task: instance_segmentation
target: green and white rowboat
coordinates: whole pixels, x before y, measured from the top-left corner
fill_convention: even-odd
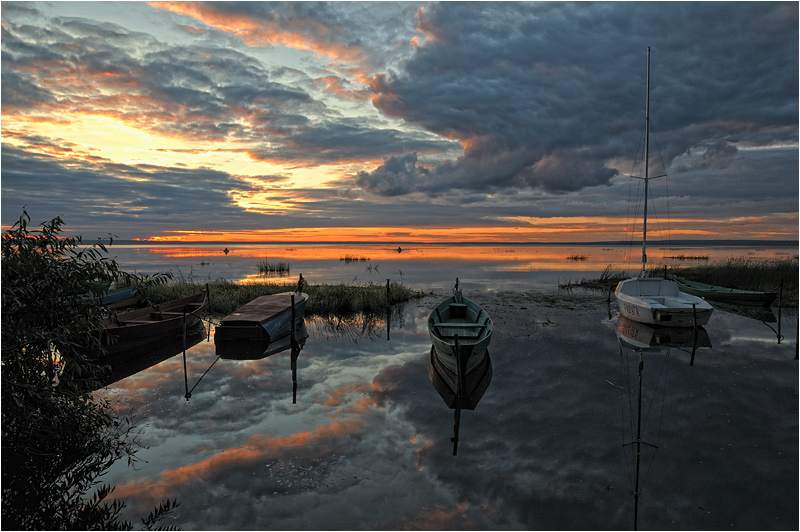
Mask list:
[[[777,292],[766,292],[754,291],[723,287],[689,280],[677,277],[673,277],[674,281],[679,285],[681,291],[707,299],[715,300],[734,304],[764,306],[770,306],[777,296]]]

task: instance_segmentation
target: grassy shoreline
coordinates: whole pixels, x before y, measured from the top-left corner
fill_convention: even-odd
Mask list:
[[[306,285],[302,290],[309,295],[306,311],[307,316],[343,316],[361,313],[385,313],[387,308],[393,305],[424,297],[424,293],[412,290],[398,283],[391,282],[388,289],[385,284],[336,284]],[[222,279],[206,283],[191,282],[182,280],[158,286],[147,287],[143,292],[143,296],[149,303],[155,304],[194,294],[209,286],[209,303],[210,314],[223,316],[229,314],[241,306],[260,296],[292,291],[297,287],[296,283],[279,284],[260,282],[236,283]]]
[[[783,281],[783,306],[795,306],[798,302],[798,258],[792,258],[767,260],[748,258],[732,258],[707,264],[675,267],[667,270],[667,274],[705,283],[739,289],[759,291],[778,291]],[[598,279],[584,279],[578,282],[559,283],[559,288],[565,289],[582,288],[607,291],[612,290],[618,282],[634,275],[623,272],[613,272],[609,265]],[[665,266],[660,266],[648,269],[648,275],[657,277],[664,276]]]

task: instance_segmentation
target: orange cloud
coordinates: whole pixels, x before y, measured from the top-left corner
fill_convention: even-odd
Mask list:
[[[324,37],[338,34],[342,30],[310,19],[298,18],[287,18],[279,21],[256,17],[251,14],[238,14],[220,11],[212,4],[189,2],[150,2],[151,6],[193,18],[218,30],[235,35],[250,47],[263,47],[272,46],[277,44],[300,50],[308,51],[318,56],[325,56],[336,62],[359,64],[363,59],[363,53],[359,47],[346,45]]]

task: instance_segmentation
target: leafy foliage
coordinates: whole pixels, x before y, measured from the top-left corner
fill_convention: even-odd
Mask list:
[[[118,459],[126,456],[131,460],[135,451],[128,438],[132,425],[111,416],[108,403],[95,401],[91,393],[99,386],[102,367],[98,364],[105,332],[100,321],[107,311],[98,303],[104,287],[122,278],[136,282],[105,255],[108,251],[102,242],[85,247],[80,237],[59,237],[63,221],[58,217],[42,224],[40,230],[28,230],[30,217],[24,210],[20,220],[2,235],[2,324],[2,487],[2,516],[4,529],[130,529],[132,524],[120,520],[121,502],[108,499],[114,489],[96,480]],[[175,504],[168,501],[143,521],[145,528],[152,528]]]

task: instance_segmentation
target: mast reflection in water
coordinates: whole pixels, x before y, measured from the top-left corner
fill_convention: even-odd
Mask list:
[[[641,465],[643,446],[652,450],[647,472],[650,472],[659,447],[667,382],[667,372],[671,349],[678,348],[686,350],[691,349],[690,365],[694,365],[695,355],[699,347],[711,348],[711,344],[707,331],[702,327],[656,327],[636,322],[620,316],[617,326],[616,335],[619,343],[620,365],[624,374],[623,417],[628,423],[624,430],[624,435],[629,433],[633,436],[624,436],[623,446],[626,450],[626,465],[632,485],[632,493],[634,500],[634,530],[638,530],[639,501],[642,493],[641,488],[646,479],[642,477]],[[645,441],[643,434],[651,414],[658,417],[657,427],[647,434],[655,433],[653,441]],[[647,386],[643,385],[645,357],[656,366],[657,373],[649,379]],[[633,388],[629,353],[639,356],[636,371],[637,386]],[[636,404],[634,410],[633,399],[634,392],[636,396]],[[648,395],[643,398],[643,391],[646,387]],[[660,407],[656,406],[660,396]],[[647,404],[643,413],[643,403]],[[654,413],[653,408],[659,409]]]

